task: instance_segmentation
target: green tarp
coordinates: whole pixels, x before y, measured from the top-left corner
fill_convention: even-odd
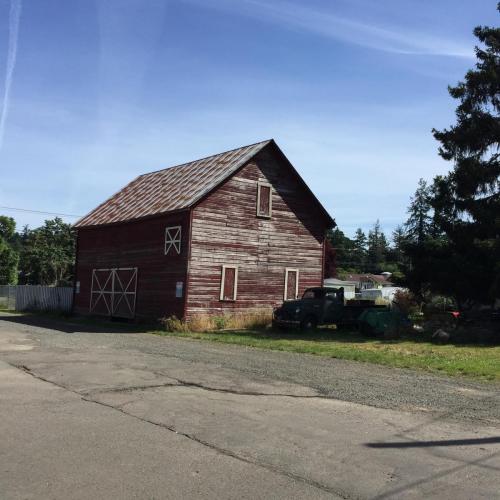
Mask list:
[[[367,325],[372,332],[378,334],[383,334],[388,331],[397,331],[407,320],[400,312],[388,309],[367,309],[359,316],[358,320],[363,330],[363,325]]]

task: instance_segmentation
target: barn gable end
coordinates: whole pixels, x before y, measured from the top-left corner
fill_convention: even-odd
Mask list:
[[[272,147],[267,147],[193,208],[191,250],[189,266],[186,312],[188,318],[198,314],[209,313],[214,314],[267,310],[280,303],[285,298],[285,282],[296,279],[293,292],[286,298],[294,297],[310,286],[320,286],[323,278],[323,243],[326,229],[332,225],[331,221],[308,190],[298,175],[281,153]],[[221,300],[224,283],[224,266],[234,266],[237,270],[236,300]],[[262,215],[261,185],[271,189],[270,210],[269,215]]]

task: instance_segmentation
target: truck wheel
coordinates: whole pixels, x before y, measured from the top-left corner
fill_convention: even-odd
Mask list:
[[[317,321],[315,317],[313,316],[308,316],[301,321],[300,326],[301,330],[304,331],[312,331],[316,330],[317,326]]]
[[[286,331],[288,328],[284,325],[279,323],[273,322],[272,325],[273,330],[284,331]]]
[[[362,335],[369,337],[375,337],[376,333],[374,329],[368,323],[364,322],[360,322],[359,325],[359,330]]]

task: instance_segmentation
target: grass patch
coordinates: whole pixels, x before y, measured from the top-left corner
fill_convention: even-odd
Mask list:
[[[378,364],[395,367],[417,369],[454,376],[463,376],[490,381],[500,381],[500,346],[464,345],[449,344],[445,345],[438,345],[425,340],[408,339],[389,340],[365,338],[357,333],[338,332],[334,330],[319,331],[307,336],[298,332],[279,332],[260,330],[209,332],[152,332],[159,335],[181,337],[274,350],[309,354]]]

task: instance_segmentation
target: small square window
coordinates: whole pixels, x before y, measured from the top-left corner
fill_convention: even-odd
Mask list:
[[[221,279],[220,296],[220,301],[235,301],[237,296],[238,269],[238,266],[224,265],[222,267]]]
[[[165,231],[165,252],[164,250],[165,255],[174,254],[181,254],[181,226],[174,226],[172,227],[167,227]]]
[[[270,218],[272,214],[272,186],[269,184],[261,182],[258,183],[257,202],[257,217],[263,217]]]

